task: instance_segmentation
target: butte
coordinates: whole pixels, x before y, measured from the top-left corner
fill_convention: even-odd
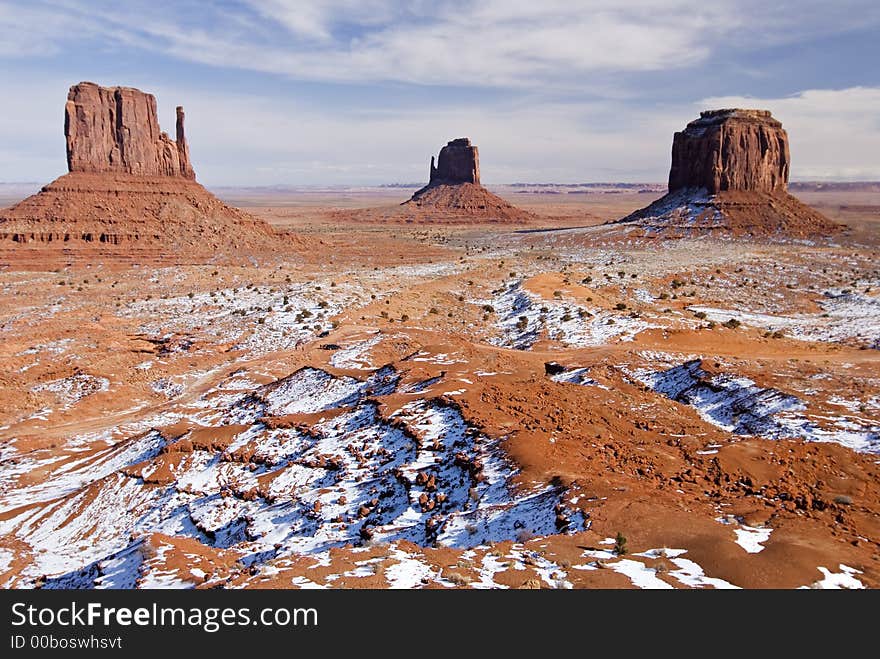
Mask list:
[[[671,165],[667,194],[653,203],[613,223],[640,227],[646,236],[671,237],[751,237],[761,239],[812,239],[832,235],[842,228],[789,194],[787,188],[790,166],[788,134],[768,110],[723,109],[701,112],[700,118],[689,123],[683,131],[674,133]]]
[[[533,215],[510,204],[481,185],[478,147],[472,145],[469,138],[459,138],[449,142],[441,149],[435,165],[435,157],[431,157],[429,183],[413,194],[412,198],[402,204],[403,209],[423,220],[452,221],[499,222],[521,223],[533,220]]]
[[[170,260],[188,262],[272,254],[297,246],[299,238],[276,233],[263,221],[223,203],[196,181],[185,136],[183,107],[177,107],[176,141],[159,129],[155,96],[136,89],[124,87],[103,87],[87,81],[71,86],[65,106],[65,131],[68,172],[33,195],[0,213],[0,247],[4,259],[41,262],[47,258],[106,258],[125,261]]]

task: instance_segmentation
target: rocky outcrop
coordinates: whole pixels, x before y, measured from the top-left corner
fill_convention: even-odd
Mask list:
[[[488,190],[480,184],[479,152],[477,147],[471,144],[470,138],[459,138],[448,142],[441,150],[435,166],[435,158],[431,159],[429,184],[412,194],[412,198],[403,204],[401,209],[406,221],[429,221],[447,223],[499,222],[514,223],[528,223],[535,219],[534,215],[518,208]]]
[[[267,223],[236,208],[229,207],[196,182],[185,135],[183,107],[177,107],[175,142],[159,130],[154,96],[126,87],[105,88],[92,83],[81,83],[71,87],[65,109],[65,132],[69,173],[44,187],[40,192],[0,212],[0,263],[30,260],[45,264],[47,259],[95,258],[96,253],[104,258],[142,262],[172,258],[177,262],[205,262],[217,259],[242,260],[257,254],[264,257],[303,247],[304,241],[297,237],[275,233]]]
[[[68,169],[71,173],[77,172],[98,173],[103,172],[150,176],[167,176],[194,179],[195,175],[189,159],[189,151],[184,132],[184,115],[182,106],[177,108],[176,142],[159,129],[155,96],[133,88],[121,87],[102,87],[90,81],[71,86],[65,108],[65,129]]]
[[[788,178],[790,158],[787,135],[780,122],[772,117],[770,112],[765,110],[723,109],[702,112],[700,118],[689,123],[685,130],[674,134],[669,184],[669,192],[685,188],[705,188],[709,194],[727,191],[785,192]]]
[[[788,137],[781,123],[764,110],[723,109],[703,112],[682,131],[674,134],[668,193],[650,205],[612,223],[629,225],[627,236],[633,238],[631,226],[637,226],[637,235],[644,237],[745,237],[779,239],[812,239],[837,233],[841,227],[786,192],[790,163]]]
[[[460,138],[450,141],[441,149],[436,168],[434,157],[431,158],[429,185],[467,183],[480,184],[479,155],[478,148],[472,145],[469,138]]]
[[[176,111],[176,144],[178,152],[179,168],[181,175],[185,178],[195,180],[195,173],[191,164],[188,144],[186,140],[184,124],[185,116],[184,110],[182,106],[177,106]]]

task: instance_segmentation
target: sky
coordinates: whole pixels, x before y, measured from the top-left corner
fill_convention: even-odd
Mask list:
[[[161,127],[173,134],[175,105],[185,106],[191,154],[199,180],[208,185],[367,185],[426,182],[430,157],[450,139],[467,135],[479,146],[483,183],[663,182],[668,176],[672,135],[706,109],[734,106],[770,109],[790,133],[793,180],[880,180],[880,4],[875,0],[719,0],[476,0],[277,0],[214,2],[183,0],[0,0],[0,181],[48,181],[66,172],[62,112],[69,86],[82,80],[135,87],[157,95]]]

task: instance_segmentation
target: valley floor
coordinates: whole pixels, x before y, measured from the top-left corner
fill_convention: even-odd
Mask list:
[[[339,206],[323,198],[303,204],[254,201],[256,211],[317,241],[310,252],[250,265],[187,265],[87,263],[19,269],[11,261],[0,273],[0,587],[567,588],[877,587],[880,583],[880,274],[876,199],[849,208],[844,200],[818,195],[807,200],[853,229],[833,242],[776,244],[692,239],[653,241],[612,239],[596,225],[646,203],[645,194],[566,201],[509,198],[547,219],[529,227],[345,224]]]

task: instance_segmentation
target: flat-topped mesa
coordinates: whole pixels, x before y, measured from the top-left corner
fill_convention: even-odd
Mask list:
[[[68,168],[70,172],[100,173],[104,172],[148,176],[167,176],[195,180],[184,130],[184,114],[182,106],[177,108],[176,142],[159,129],[155,96],[136,89],[124,87],[102,87],[92,82],[82,82],[71,87],[65,107],[65,130]]]
[[[480,184],[479,158],[478,147],[471,145],[470,138],[459,138],[448,142],[441,150],[435,168],[435,158],[431,157],[430,178],[429,185],[468,183]]]
[[[768,110],[722,109],[702,112],[700,118],[689,123],[683,131],[674,133],[669,184],[669,192],[685,188],[705,188],[710,195],[725,191],[736,191],[777,193],[786,191],[790,164],[788,137],[780,122],[772,117]]]

